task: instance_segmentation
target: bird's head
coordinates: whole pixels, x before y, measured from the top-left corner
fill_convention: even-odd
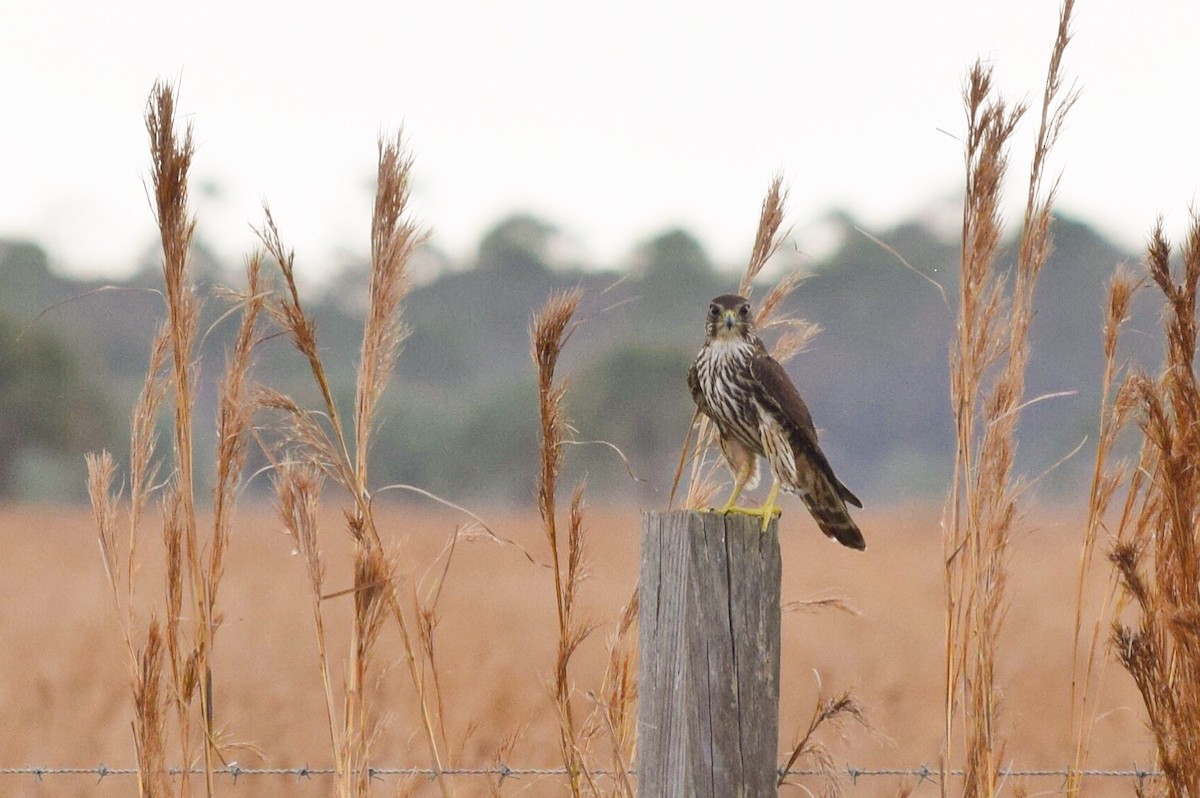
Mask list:
[[[706,320],[707,341],[746,340],[754,335],[753,318],[749,301],[740,295],[726,294],[714,298],[709,304]]]

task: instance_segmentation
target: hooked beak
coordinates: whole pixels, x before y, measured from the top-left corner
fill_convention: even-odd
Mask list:
[[[728,330],[732,330],[738,321],[738,317],[736,311],[732,310],[726,310],[723,314],[724,327]]]

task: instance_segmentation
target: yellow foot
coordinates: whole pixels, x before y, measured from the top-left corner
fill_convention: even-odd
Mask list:
[[[745,514],[758,515],[760,510],[756,508],[738,507],[732,499],[729,503],[721,507],[708,507],[707,511],[712,513],[723,514]]]
[[[762,531],[766,530],[772,518],[777,518],[781,516],[781,509],[777,506],[764,506],[753,508],[741,507],[726,505],[725,507],[717,508],[708,508],[709,512],[724,514],[738,514],[762,518]]]
[[[744,514],[762,518],[762,531],[766,532],[772,518],[777,518],[781,516],[781,509],[777,506],[765,505],[758,508],[748,509],[744,509],[740,511]]]

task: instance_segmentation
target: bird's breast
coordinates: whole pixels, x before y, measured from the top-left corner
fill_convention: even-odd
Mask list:
[[[753,348],[745,343],[712,342],[701,351],[696,362],[697,376],[701,391],[723,436],[737,438],[740,442],[756,451],[760,450],[758,406],[754,397],[752,368]]]

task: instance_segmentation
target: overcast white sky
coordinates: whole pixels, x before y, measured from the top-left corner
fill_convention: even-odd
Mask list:
[[[192,178],[200,235],[230,260],[250,250],[265,198],[304,269],[316,277],[343,252],[366,252],[376,138],[402,124],[416,157],[414,205],[442,249],[468,258],[482,233],[508,211],[529,211],[559,225],[592,261],[610,263],[670,224],[687,226],[725,263],[746,258],[761,197],[771,174],[782,168],[792,188],[791,221],[802,235],[834,207],[848,210],[871,228],[882,228],[958,196],[962,167],[958,135],[963,127],[960,93],[964,72],[978,55],[991,61],[1008,96],[1038,100],[1058,13],[1058,0],[882,0],[729,4],[715,12],[698,3],[634,2],[301,2],[8,0],[0,30],[0,237],[31,237],[47,247],[56,266],[81,273],[126,273],[154,237],[144,189],[147,159],[142,114],[147,91],[158,76],[181,81],[181,109],[194,122],[198,149]],[[1200,4],[1193,0],[1079,0],[1067,71],[1084,89],[1052,165],[1063,172],[1060,210],[1085,217],[1126,246],[1137,247],[1160,212],[1178,237],[1200,184],[1196,83],[1200,73]],[[1030,116],[1013,157],[1014,176],[1024,176],[1035,119]]]

